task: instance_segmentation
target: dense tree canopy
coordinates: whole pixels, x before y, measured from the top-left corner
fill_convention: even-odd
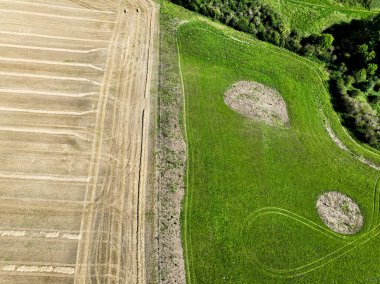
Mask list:
[[[325,32],[332,34],[335,39],[329,64],[331,71],[331,89],[334,96],[336,109],[341,112],[344,123],[355,133],[358,138],[372,146],[380,149],[380,125],[379,114],[380,82],[378,66],[380,62],[380,58],[376,52],[380,46],[380,17],[377,16],[372,19],[366,20],[355,20],[348,24],[343,24],[335,25]]]
[[[178,4],[224,23],[238,30],[246,32],[254,35],[258,38],[281,46],[284,46],[290,35],[290,28],[284,24],[279,15],[272,10],[269,6],[258,0],[231,0],[227,1],[215,0],[173,0],[171,1]]]

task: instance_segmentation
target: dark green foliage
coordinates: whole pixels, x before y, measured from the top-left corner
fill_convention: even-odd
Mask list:
[[[300,43],[302,38],[300,34],[299,34],[297,30],[292,30],[289,35],[289,36],[286,41],[285,46],[287,49],[292,50],[298,52],[300,51],[302,47],[301,43]]]
[[[380,140],[380,123],[379,118],[377,114],[368,103],[362,102],[349,97],[344,97],[347,112],[343,114],[346,123],[354,133],[357,137],[373,146],[378,147]]]
[[[334,40],[334,37],[330,34],[322,34],[317,36],[317,45],[321,46],[321,48],[326,49],[331,48]]]
[[[355,82],[355,78],[353,76],[349,75],[347,76],[346,77],[345,84],[347,87],[351,87],[354,82]]]
[[[380,90],[380,79],[378,79],[374,82],[374,86],[373,90],[378,93]]]
[[[346,95],[347,93],[347,88],[343,79],[339,78],[336,82],[336,88],[337,92],[341,95]]]
[[[329,62],[329,69],[332,70],[330,83],[335,87],[331,88],[336,110],[340,112],[344,123],[358,139],[369,144],[374,147],[380,149],[380,125],[379,114],[373,109],[378,101],[378,97],[380,94],[380,83],[378,67],[380,59],[376,52],[380,46],[380,17],[377,16],[372,19],[359,21],[355,20],[348,24],[342,24],[336,25],[327,30],[326,33],[334,35],[335,41],[331,49],[331,54],[333,59]],[[342,90],[347,90],[347,92],[342,92]]]
[[[285,24],[277,13],[272,10],[269,6],[258,0],[232,0],[228,1],[214,0],[170,0],[174,3],[179,4],[191,10],[198,12],[228,25],[240,31],[246,32],[251,34],[262,40],[272,43],[279,46],[286,46],[291,49],[296,51],[300,49],[299,43],[300,39],[297,33],[291,31]]]
[[[365,69],[363,68],[354,72],[355,76],[355,81],[359,83],[362,82],[366,81],[367,77],[367,73]]]
[[[362,91],[358,89],[352,89],[348,91],[348,95],[351,97],[355,98],[360,96],[364,93],[360,92]]]
[[[369,63],[371,64],[368,64],[367,69],[367,73],[372,76],[375,75],[376,72],[378,68],[378,65],[373,63]]]
[[[328,62],[332,60],[332,54],[334,38],[332,34],[326,33],[322,34],[316,34],[302,39],[301,42],[302,49],[300,50],[300,54],[311,57],[316,57],[325,62]]]

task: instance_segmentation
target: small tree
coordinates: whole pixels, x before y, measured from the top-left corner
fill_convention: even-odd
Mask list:
[[[365,69],[361,69],[355,72],[355,78],[356,82],[361,83],[359,82],[363,82],[365,81],[367,77],[367,73]]]
[[[285,38],[289,36],[290,32],[290,28],[284,24],[282,22],[279,26],[279,32],[282,38]]]
[[[332,47],[332,46],[334,40],[334,36],[333,38],[332,34],[321,34],[319,38],[319,43],[324,49],[328,49],[328,48]]]
[[[362,95],[362,92],[361,91],[357,89],[352,89],[354,90],[349,90],[348,93],[349,96],[355,98]]]
[[[349,75],[346,77],[346,86],[349,87],[355,82],[355,78],[353,76]]]
[[[368,46],[367,44],[363,44],[359,46],[357,50],[359,54],[364,55],[367,53],[368,53]]]
[[[245,18],[244,17],[240,17],[236,24],[236,29],[240,30],[241,31],[247,32],[248,30],[249,25],[249,21]]]
[[[376,58],[376,53],[375,51],[371,51],[365,54],[365,61],[367,62],[371,61]]]
[[[336,85],[337,91],[340,95],[346,95],[347,93],[347,88],[345,84],[343,79],[342,78],[338,78],[336,81]]]
[[[378,65],[373,63],[369,63],[371,64],[368,64],[367,69],[367,74],[372,75],[372,76],[375,75],[376,72],[378,68]]]
[[[281,45],[281,38],[280,34],[276,31],[272,31],[270,37],[271,35],[270,41],[276,45],[279,45],[277,46]]]

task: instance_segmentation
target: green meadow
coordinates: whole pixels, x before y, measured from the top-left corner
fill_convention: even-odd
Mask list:
[[[337,135],[356,155],[363,155],[375,162],[379,162],[378,154],[372,153],[349,138],[341,126],[330,104],[322,67],[276,47],[251,39],[231,30],[219,29],[196,17],[191,17],[180,8],[164,2],[161,13],[192,20],[181,25],[176,33],[185,93],[185,102],[183,119],[188,147],[188,165],[186,195],[183,205],[182,223],[187,279],[189,283],[356,283],[372,281],[380,277],[378,210],[374,203],[377,171],[356,159],[354,155],[342,150],[332,141],[325,128],[326,123],[330,124]],[[290,128],[273,127],[243,117],[226,106],[223,100],[224,91],[235,82],[240,80],[257,81],[278,90],[287,103],[290,120]],[[358,203],[364,216],[365,224],[360,233],[347,237],[332,232],[321,221],[315,208],[316,200],[321,193],[334,190],[345,193]]]
[[[345,6],[333,0],[265,0],[265,2],[284,18],[285,21],[293,28],[295,28],[305,34],[318,33],[335,23],[344,22],[348,22],[353,19],[357,19],[366,18],[379,13],[379,10],[375,9],[380,7],[377,3],[379,0],[375,0],[373,5],[374,9],[370,10],[365,9],[362,7]]]

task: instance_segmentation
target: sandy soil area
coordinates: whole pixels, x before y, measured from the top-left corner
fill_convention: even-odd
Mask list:
[[[0,206],[0,283],[145,283],[145,240],[148,140],[150,116],[150,98],[152,63],[156,54],[154,42],[157,30],[157,7],[149,0],[110,1],[92,0],[71,1],[67,0],[0,0],[0,105]]]
[[[271,125],[280,125],[282,126],[288,124],[289,120],[285,101],[277,91],[259,83],[244,81],[240,81],[233,84],[232,87],[227,90],[224,95],[224,101],[229,107],[241,114],[249,118],[264,122]]]
[[[343,234],[354,234],[358,232],[362,228],[363,224],[363,217],[360,210],[358,205],[350,198],[344,194],[339,192],[334,191],[332,192],[327,192],[322,195],[318,198],[316,207],[319,215],[325,224],[332,230],[338,233]]]

